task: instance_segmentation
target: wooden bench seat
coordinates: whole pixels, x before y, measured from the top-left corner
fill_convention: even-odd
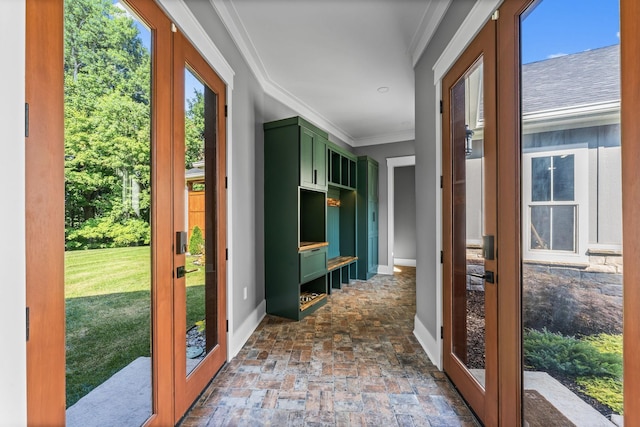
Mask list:
[[[330,272],[339,268],[347,265],[357,261],[358,257],[348,256],[337,256],[339,257],[332,258],[327,261],[327,271]]]

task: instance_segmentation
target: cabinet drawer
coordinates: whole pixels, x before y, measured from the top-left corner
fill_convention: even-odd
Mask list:
[[[299,254],[300,264],[300,283],[304,283],[308,281],[326,274],[327,270],[327,247],[322,247],[302,252]]]

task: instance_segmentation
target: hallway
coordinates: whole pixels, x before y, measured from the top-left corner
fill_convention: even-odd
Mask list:
[[[355,281],[332,293],[326,306],[299,322],[267,315],[236,357],[224,367],[183,419],[182,426],[302,426],[476,426],[473,416],[445,376],[430,361],[413,334],[415,307],[415,267],[400,267],[401,271],[392,276],[377,275],[368,281]]]

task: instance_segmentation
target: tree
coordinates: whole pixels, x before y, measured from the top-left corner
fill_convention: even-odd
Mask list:
[[[150,55],[144,46],[134,20],[122,9],[113,5],[111,0],[66,0],[65,5],[65,159],[67,248],[76,248],[118,246],[149,243],[150,185]]]
[[[187,110],[185,116],[185,167],[188,169],[193,167],[193,162],[204,160],[204,135],[205,125],[204,121],[205,113],[203,92],[194,88],[193,98],[187,99]]]

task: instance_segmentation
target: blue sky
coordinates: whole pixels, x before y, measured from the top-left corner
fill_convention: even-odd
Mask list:
[[[523,63],[533,62],[564,54],[575,53],[619,43],[619,0],[543,0],[536,6],[524,20],[522,24],[522,53]]]

